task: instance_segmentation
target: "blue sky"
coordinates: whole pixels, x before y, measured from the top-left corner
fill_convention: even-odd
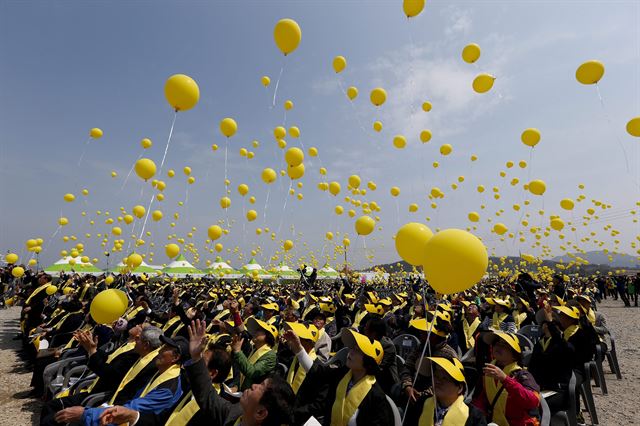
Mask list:
[[[230,221],[230,233],[222,238],[223,256],[237,266],[260,247],[257,259],[266,264],[285,238],[296,240],[290,263],[313,253],[321,264],[328,254],[333,264],[333,243],[325,240],[325,232],[348,233],[352,243],[348,254],[357,266],[397,260],[392,237],[401,224],[411,221],[426,222],[432,229],[471,226],[466,214],[478,210],[482,218],[474,231],[495,254],[542,253],[532,233],[518,222],[545,228],[552,213],[578,225],[575,233],[565,229],[565,241],[554,231],[539,240],[559,256],[569,241],[588,251],[599,246],[634,254],[638,224],[633,222],[640,172],[639,142],[624,132],[627,120],[640,114],[640,4],[636,2],[590,2],[430,1],[421,15],[407,23],[400,1],[210,2],[1,2],[0,7],[1,95],[0,108],[0,248],[25,254],[26,238],[45,238],[43,264],[57,260],[60,250],[72,247],[60,237],[73,235],[86,245],[86,254],[104,261],[96,234],[110,232],[103,212],[117,219],[122,205],[129,213],[135,204],[147,204],[153,191],[133,174],[123,187],[127,173],[142,151],[138,141],[148,136],[155,145],[143,154],[160,164],[173,114],[162,93],[165,80],[174,73],[188,74],[198,82],[202,96],[195,109],[178,114],[164,172],[175,168],[177,177],[167,179],[166,201],[153,203],[166,216],[159,223],[149,222],[142,253],[154,252],[153,263],[166,263],[167,234],[184,238],[194,225],[197,229],[190,241],[199,249],[201,264],[216,257],[205,248],[206,228],[220,220]],[[274,126],[299,126],[301,139],[286,138],[289,146],[318,147],[319,158],[307,158],[302,201],[287,196],[288,178],[280,178],[271,188],[264,221],[267,186],[259,179],[263,167],[284,168],[283,154],[271,136]],[[365,239],[355,236],[352,217],[332,213],[337,204],[358,210],[344,201],[348,176],[355,173],[378,186],[360,199],[379,203],[379,229]],[[275,23],[286,16],[297,20],[303,31],[300,47],[285,59],[275,47],[272,34]],[[220,119],[232,116],[238,123],[238,133],[229,140],[228,174],[231,181],[232,208],[222,211],[225,140],[217,130]],[[599,86],[604,108],[595,87],[579,85],[574,77],[577,66],[588,59],[602,60],[607,70]],[[235,190],[240,183],[248,183],[260,219],[248,224],[242,213],[251,207]],[[481,71],[498,77],[492,91],[482,95],[472,92],[471,81]],[[539,127],[543,139],[533,152],[519,141],[526,127]],[[474,41],[483,48],[477,64],[465,64],[460,57],[461,48]],[[594,199],[613,206],[583,226],[581,218]],[[534,197],[521,189],[528,179],[543,179],[548,185],[544,197]],[[388,101],[378,110],[368,102],[369,91],[378,85],[387,89]],[[337,198],[316,189],[321,180],[339,181],[344,189]],[[91,127],[103,128],[104,138],[89,143],[81,166],[77,166]],[[560,198],[586,196],[571,214],[559,208]],[[499,220],[517,235],[502,241],[490,228]],[[330,65],[335,55],[347,57],[347,69],[337,77]],[[433,210],[427,196],[432,187],[442,188],[446,195]],[[197,180],[187,197],[186,177],[179,171],[188,164]],[[126,249],[140,225],[121,225]],[[339,87],[357,86],[360,94],[351,105]],[[407,136],[407,148],[398,151],[391,143],[395,134]],[[275,109],[270,108],[275,82],[284,63]],[[434,134],[429,144],[421,144],[417,135],[426,128]],[[437,152],[444,142],[453,145],[454,153],[445,158]],[[72,222],[52,238],[61,214]],[[508,160],[530,162],[526,169],[504,167]],[[254,233],[257,227],[277,232],[276,239]],[[257,154],[249,161],[238,154],[242,146]],[[425,99],[433,102],[432,112],[424,113],[419,107]],[[511,206],[527,199],[532,203],[518,213]],[[63,203],[62,196],[69,191],[77,196],[75,203]],[[375,120],[383,121],[384,131],[375,134],[371,126]],[[266,90],[260,83],[261,75],[269,75],[273,83]],[[288,98],[296,105],[285,116],[282,104]],[[455,192],[449,187],[462,174],[466,179]],[[397,199],[389,195],[391,185],[403,191]],[[181,214],[174,229],[168,226],[175,212]],[[493,200],[493,186],[498,186],[501,199]],[[408,212],[411,202],[420,205],[417,213]],[[325,179],[317,172],[322,165],[329,171]],[[475,191],[478,184],[488,188],[482,195]],[[519,186],[508,185],[514,176],[520,179]],[[79,194],[83,187],[91,192],[86,199]],[[621,233],[613,238],[607,224]],[[622,146],[630,166],[627,173]],[[522,230],[527,241],[517,241]]]

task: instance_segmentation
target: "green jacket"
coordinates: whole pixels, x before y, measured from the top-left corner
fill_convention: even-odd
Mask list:
[[[233,354],[234,368],[245,376],[244,380],[240,387],[240,391],[243,391],[249,388],[254,384],[262,382],[263,380],[273,372],[276,366],[276,351],[272,349],[272,350],[266,353],[253,364],[251,364],[246,356],[241,351]]]

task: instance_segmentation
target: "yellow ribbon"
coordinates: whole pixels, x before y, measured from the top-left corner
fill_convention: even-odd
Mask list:
[[[180,365],[173,364],[166,370],[162,373],[158,375],[154,376],[154,378],[144,389],[140,395],[140,397],[143,397],[163,383],[173,379],[180,375]]]
[[[141,372],[149,363],[154,361],[157,355],[159,354],[160,348],[158,348],[136,361],[128,371],[120,383],[117,389],[113,395],[109,402],[110,405],[113,405],[119,392]]]
[[[306,376],[306,372],[304,368],[300,368],[299,363],[297,357],[294,358],[290,367],[287,374],[287,381],[291,386],[294,392],[297,393]],[[317,357],[317,355],[314,348],[307,354],[314,362]]]
[[[342,378],[337,387],[335,400],[332,407],[330,426],[347,426],[349,421],[353,416],[360,405],[373,386],[376,382],[375,376],[371,375],[367,375],[360,380],[347,392],[348,386],[352,378],[352,373],[351,370]]]
[[[465,425],[469,415],[469,407],[464,402],[464,396],[460,395],[448,409],[440,426],[456,426]],[[419,419],[418,426],[434,426],[434,412],[435,408],[434,403],[434,398],[430,397],[425,401],[422,413]]]
[[[505,413],[508,394],[506,390],[503,390],[500,394],[494,406],[492,419],[486,419],[492,421],[500,426],[510,426],[506,419]],[[486,394],[489,402],[491,404],[500,390],[504,385],[491,377],[485,375],[484,380]],[[514,363],[510,364],[503,368],[503,372],[509,377],[512,373],[521,369],[515,361]],[[495,364],[494,360],[491,364]]]

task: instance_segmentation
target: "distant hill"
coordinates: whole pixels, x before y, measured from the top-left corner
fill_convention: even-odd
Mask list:
[[[615,268],[640,268],[640,262],[636,256],[625,254],[618,254],[606,253],[602,251],[591,251],[583,254],[579,253],[573,253],[570,255],[559,256],[552,259],[552,261],[557,262],[561,261],[565,263],[571,262],[576,256],[586,260],[593,265],[604,265]]]

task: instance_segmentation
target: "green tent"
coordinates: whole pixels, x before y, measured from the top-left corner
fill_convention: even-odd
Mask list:
[[[162,269],[162,273],[173,276],[179,277],[183,277],[187,275],[204,275],[205,273],[196,268],[190,263],[186,259],[181,253],[176,259],[164,268]]]
[[[82,262],[80,256],[74,258],[70,256],[66,256],[64,257],[48,267],[44,269],[45,273],[56,276],[62,272],[69,273],[88,274],[99,275],[104,272],[89,262],[86,263]],[[70,262],[74,263],[73,266]]]
[[[233,269],[230,265],[223,261],[219,255],[207,270],[205,270],[206,273],[220,277],[225,278],[242,278],[242,273]]]

